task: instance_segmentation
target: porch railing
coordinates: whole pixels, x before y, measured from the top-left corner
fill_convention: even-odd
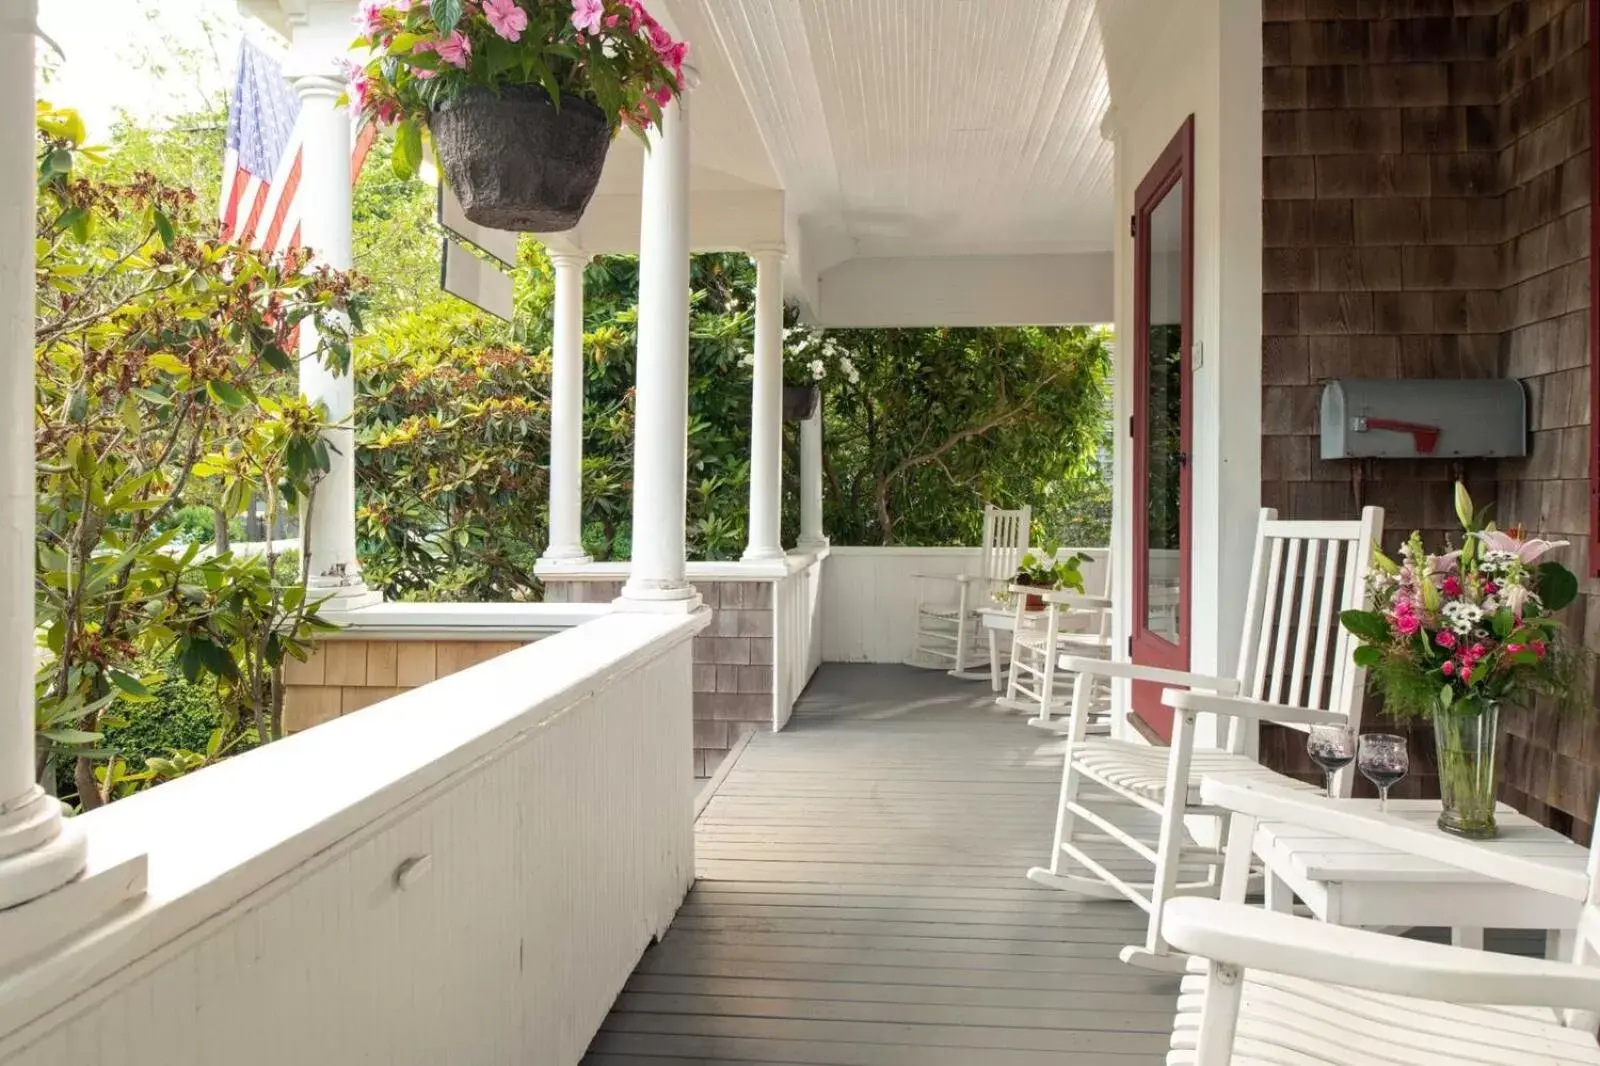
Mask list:
[[[690,645],[705,615],[612,614],[348,716],[83,816],[93,870],[143,851],[149,858],[148,893],[87,937],[46,946],[0,984],[0,1060],[15,1066],[48,1066],[113,1057],[126,1064],[326,1062],[330,1061],[576,1063],[648,941],[665,930],[693,878]]]

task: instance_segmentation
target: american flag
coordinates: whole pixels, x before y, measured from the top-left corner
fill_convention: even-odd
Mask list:
[[[281,72],[279,62],[247,38],[241,40],[235,86],[230,100],[219,215],[223,237],[273,254],[300,247],[300,221],[297,195],[300,178],[303,126],[300,122],[301,101]],[[352,182],[356,179],[376,133],[369,123],[354,132],[351,168]]]

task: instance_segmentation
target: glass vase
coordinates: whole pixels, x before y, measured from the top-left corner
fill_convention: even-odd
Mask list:
[[[1496,746],[1499,706],[1492,701],[1458,700],[1447,708],[1436,705],[1433,716],[1435,730],[1437,764],[1443,808],[1437,825],[1446,832],[1474,839],[1493,838],[1497,832],[1494,816],[1496,800]]]

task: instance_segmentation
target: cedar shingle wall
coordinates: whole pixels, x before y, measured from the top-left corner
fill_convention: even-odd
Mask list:
[[[1589,386],[1587,341],[1589,186],[1589,121],[1584,0],[1264,0],[1263,501],[1290,518],[1349,517],[1364,502],[1386,507],[1389,545],[1416,527],[1434,544],[1456,531],[1449,483],[1462,475],[1481,503],[1498,499],[1501,520],[1587,540]],[[1317,458],[1317,398],[1324,378],[1455,378],[1511,375],[1527,381],[1534,434],[1531,458],[1514,462],[1325,462]],[[1504,741],[1503,798],[1585,840],[1600,778],[1600,729],[1593,721],[1559,724],[1544,714],[1512,713]],[[1297,734],[1263,736],[1263,757],[1285,769],[1309,770]],[[1413,729],[1414,772],[1407,791],[1433,794],[1430,736]],[[1567,560],[1583,566],[1586,553],[1577,542]]]
[[[1503,521],[1573,541],[1562,557],[1580,573],[1585,573],[1589,519],[1590,378],[1589,329],[1590,124],[1586,14],[1582,0],[1522,1],[1507,6],[1500,23],[1498,69],[1501,88],[1499,169],[1504,189],[1505,246],[1501,374],[1522,379],[1530,395],[1531,456],[1501,463],[1498,510]],[[1588,840],[1600,782],[1600,718],[1568,722],[1540,710],[1509,713],[1503,739],[1502,799],[1580,839]],[[1592,619],[1600,605],[1593,582],[1570,623],[1587,628],[1591,645],[1600,631]]]

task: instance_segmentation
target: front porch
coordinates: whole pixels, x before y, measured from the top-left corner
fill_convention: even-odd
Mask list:
[[[1129,903],[1075,901],[1026,881],[1022,872],[1043,858],[1060,778],[1061,739],[1027,728],[1020,715],[996,709],[986,687],[900,666],[829,664],[816,675],[783,734],[759,733],[731,756],[695,823],[696,882],[663,941],[648,949],[583,1060],[590,1064],[781,1062],[842,1066],[941,1066],[1161,1062],[1168,1045],[1178,980],[1124,966],[1116,952],[1143,936],[1144,916]],[[1105,861],[1124,871],[1109,847]]]

